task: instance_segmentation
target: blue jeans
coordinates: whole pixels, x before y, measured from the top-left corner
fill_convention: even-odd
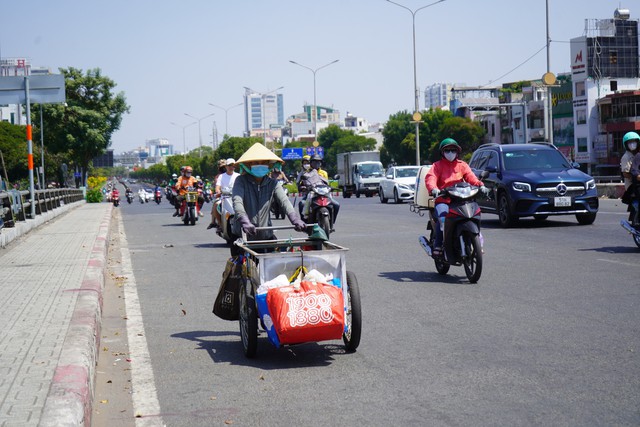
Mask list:
[[[449,210],[448,204],[444,203],[439,203],[435,205],[434,212],[434,217],[436,222],[435,233],[435,238],[434,247],[439,248],[443,246],[443,239],[444,217],[448,214]]]

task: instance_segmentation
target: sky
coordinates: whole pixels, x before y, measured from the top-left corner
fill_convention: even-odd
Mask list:
[[[148,139],[166,138],[181,152],[184,143],[189,151],[200,144],[197,124],[186,128],[183,142],[183,126],[195,121],[184,113],[200,118],[215,114],[200,121],[203,144],[211,145],[214,123],[221,141],[227,127],[230,135],[241,136],[244,129],[243,107],[223,109],[243,102],[244,86],[263,93],[282,87],[285,117],[301,112],[305,104],[313,105],[314,72],[288,62],[293,60],[314,70],[337,59],[339,61],[315,73],[317,104],[338,109],[343,119],[347,113],[381,124],[398,111],[414,109],[412,13],[384,0],[77,0],[0,0],[0,57],[26,57],[33,67],[90,69],[97,68],[117,83],[116,92],[123,92],[130,107],[111,143],[116,154],[143,146]],[[436,82],[464,83],[469,86],[493,85],[540,78],[547,71],[545,0],[446,0],[423,9],[415,14],[417,82],[422,89]],[[584,35],[585,19],[612,18],[616,7],[629,8],[632,20],[640,17],[640,0],[549,0],[550,70],[556,74],[570,71],[570,39]],[[436,0],[393,0],[414,11]],[[424,108],[424,95],[420,96],[420,108]]]

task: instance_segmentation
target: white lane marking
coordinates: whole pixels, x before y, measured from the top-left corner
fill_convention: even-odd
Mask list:
[[[622,265],[634,267],[638,267],[640,264],[636,263],[630,263],[613,260],[603,259],[597,259],[597,261],[600,261],[612,263]]]
[[[137,427],[156,426],[165,426],[160,414],[160,408],[146,338],[135,278],[133,272],[130,254],[122,220],[122,216],[118,216],[119,228],[121,235],[121,267],[122,275],[126,278],[124,287],[125,307],[127,319],[127,331],[129,350],[131,359],[132,395],[134,414],[136,416],[135,423]]]

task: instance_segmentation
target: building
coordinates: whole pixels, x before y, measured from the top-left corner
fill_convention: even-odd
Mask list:
[[[450,111],[456,116],[461,117],[465,117],[478,122],[485,128],[486,134],[483,143],[501,143],[502,139],[502,127],[501,123],[502,109],[505,107],[500,106],[500,88],[496,87],[462,87],[454,86],[451,91]]]
[[[629,116],[620,107],[629,101],[638,98],[632,93],[640,87],[640,78],[638,20],[629,19],[629,10],[617,8],[612,19],[586,19],[584,36],[571,39],[571,74],[573,85],[574,155],[575,161],[586,164],[587,171],[591,173],[595,165],[615,167],[615,153],[622,152],[621,140],[626,128],[638,129],[636,124],[625,126],[612,126],[610,120],[620,120],[632,122],[638,120],[638,116]],[[600,114],[600,109],[607,111],[607,118],[603,120]],[[631,90],[630,96],[618,95]],[[614,104],[617,110],[614,114]]]
[[[434,83],[426,88],[424,92],[424,98],[425,110],[432,109],[448,109],[451,101],[451,91],[455,85],[451,83]],[[456,84],[455,86],[463,87],[467,85],[464,84]]]
[[[271,141],[281,136],[281,129],[285,124],[284,115],[283,94],[264,94],[257,92],[245,87],[244,103],[245,121],[245,136],[259,136]]]

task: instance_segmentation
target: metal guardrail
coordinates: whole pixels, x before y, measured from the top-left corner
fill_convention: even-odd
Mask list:
[[[29,198],[29,191],[8,190],[10,191],[0,191],[0,218],[4,223],[4,227],[11,227],[15,225],[15,221],[25,221],[30,217],[32,201]],[[83,189],[67,188],[36,190],[34,193],[35,214],[40,215],[48,211],[59,207],[65,204],[76,202],[84,199]]]

